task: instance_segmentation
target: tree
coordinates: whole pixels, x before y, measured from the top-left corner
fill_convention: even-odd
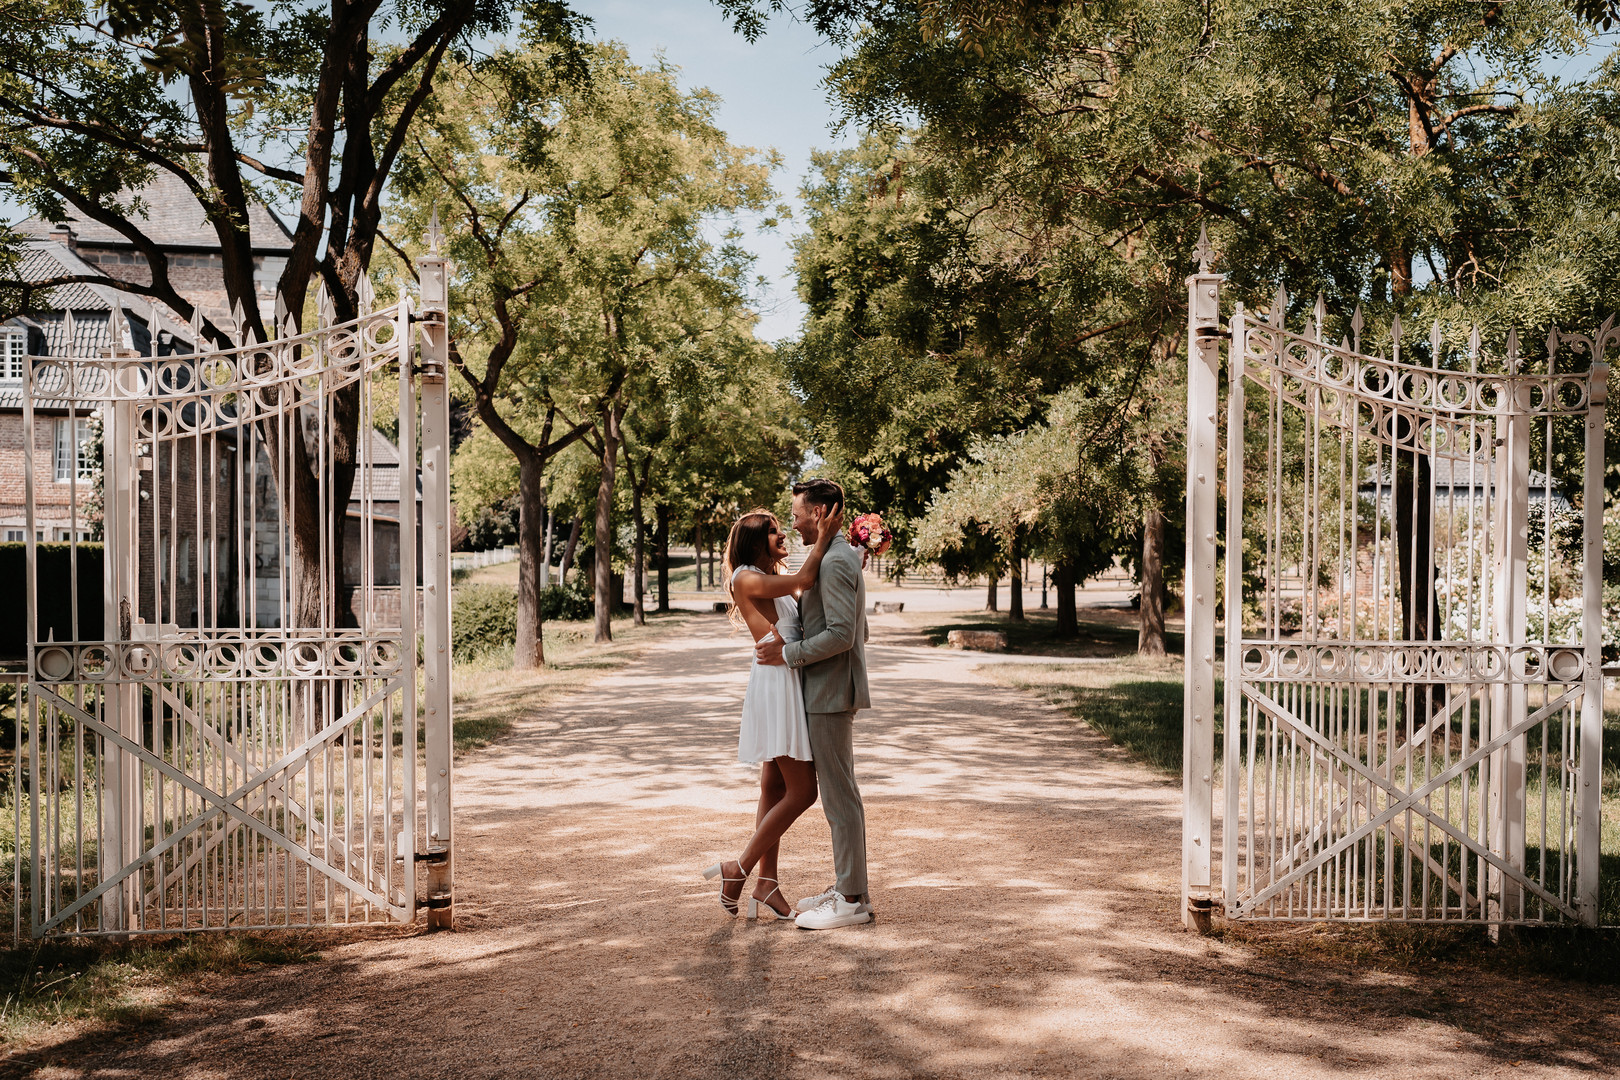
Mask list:
[[[708,91],[681,92],[670,66],[640,69],[615,45],[583,49],[583,78],[570,78],[550,48],[498,51],[486,62],[448,67],[418,137],[406,151],[398,182],[409,203],[400,220],[408,227],[445,205],[453,252],[465,275],[466,312],[458,333],[468,348],[452,356],[482,420],[520,461],[520,663],[538,663],[539,619],[537,580],[544,509],[540,495],[548,461],[575,440],[590,448],[597,460],[594,532],[597,640],[610,640],[612,527],[625,425],[644,406],[657,409],[666,377],[725,340],[751,336],[746,310],[748,257],[727,232],[717,244],[712,233],[738,211],[767,209],[772,159],[729,144],[712,120],[717,101]]]
[[[1209,218],[1233,293],[1265,308],[1279,280],[1308,297],[1320,288],[1343,319],[1358,301],[1380,310],[1472,312],[1505,303],[1540,309],[1574,309],[1594,266],[1613,266],[1612,226],[1597,224],[1602,260],[1579,253],[1548,275],[1549,256],[1535,238],[1587,208],[1581,198],[1611,170],[1592,167],[1614,143],[1602,96],[1552,80],[1544,70],[1547,51],[1583,44],[1590,30],[1559,3],[1500,5],[1435,0],[1324,10],[1299,3],[1133,3],[1111,4],[934,3],[882,7],[832,79],[850,118],[880,125],[918,116],[906,178],[931,175],[945,212],[972,241],[963,262],[1007,268],[1031,281],[1062,282],[1073,325],[1092,327],[1116,355],[1090,358],[1093,383],[1126,394],[1120,405],[1157,399],[1163,407],[1139,415],[1123,442],[1148,450],[1160,497],[1146,502],[1141,561],[1148,577],[1152,536],[1179,472],[1141,435],[1176,430],[1170,397],[1137,392],[1145,383],[1104,373],[1179,367],[1180,282],[1198,218]],[[1401,523],[1404,550],[1425,526],[1415,519]],[[1143,645],[1153,643],[1152,609],[1144,603]],[[1432,279],[1419,288],[1413,268],[1421,263]],[[1425,483],[1418,460],[1411,483]],[[1608,190],[1597,205],[1617,205]],[[1489,287],[1505,299],[1482,300]]]
[[[263,341],[285,332],[285,325],[266,326],[259,309],[247,222],[251,200],[285,194],[297,200],[291,254],[277,284],[290,324],[297,327],[315,277],[325,284],[339,320],[353,319],[378,236],[388,176],[451,50],[510,27],[515,11],[523,13],[526,34],[563,44],[556,56],[568,63],[582,21],[570,8],[555,2],[396,3],[384,8],[382,0],[333,0],[330,5],[294,1],[268,8],[249,4],[186,4],[165,0],[115,0],[104,7],[79,1],[7,0],[0,21],[0,180],[40,217],[60,221],[69,208],[126,236],[144,256],[144,267],[114,278],[119,289],[155,298],[190,320],[194,307],[174,288],[167,257],[144,232],[140,189],[161,171],[181,181],[203,208],[219,242],[226,295],[240,313],[237,338]],[[291,439],[292,483],[280,493],[295,528],[293,625],[316,626],[335,614],[321,611],[323,591],[317,577],[323,543],[334,553],[327,564],[341,574],[342,517],[320,526],[318,466],[301,439]],[[358,445],[359,389],[353,385],[334,394],[329,499],[341,507],[352,489]],[[82,279],[69,275],[35,283],[12,282],[5,292],[26,306],[45,289]],[[216,343],[229,343],[226,331],[208,322],[204,330]],[[398,43],[379,44],[372,34],[384,24]],[[260,431],[277,460],[276,432],[267,426]]]

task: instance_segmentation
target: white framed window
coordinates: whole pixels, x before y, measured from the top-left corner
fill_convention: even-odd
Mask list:
[[[23,378],[27,339],[25,330],[15,327],[0,328],[0,385],[21,385]]]
[[[6,542],[23,542],[25,539],[25,531],[21,529],[7,529],[5,532],[5,538]]]
[[[68,483],[76,475],[80,480],[89,479],[91,471],[90,421],[86,418],[66,419],[56,420],[56,429],[54,459],[54,479],[60,483]]]

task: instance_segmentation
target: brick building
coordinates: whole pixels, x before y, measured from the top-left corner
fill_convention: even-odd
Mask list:
[[[191,626],[276,626],[281,618],[280,513],[274,481],[262,447],[241,448],[235,432],[210,436],[197,447],[187,440],[164,441],[142,465],[140,488],[146,515],[157,523],[140,534],[142,591],[136,615],[147,622]],[[193,353],[186,321],[165,306],[114,287],[108,282],[57,286],[28,314],[0,322],[0,542],[25,540],[27,456],[22,396],[25,368],[31,356],[102,357],[114,349],[153,356],[152,327],[157,326],[157,356]],[[91,405],[50,395],[50,381],[60,369],[36,366],[33,449],[35,535],[41,541],[91,538],[86,512],[93,498]],[[165,252],[176,289],[214,324],[234,331],[215,232],[187,187],[163,173],[140,193],[143,232]],[[108,276],[141,283],[151,280],[146,260],[124,236],[96,222],[71,217],[57,224],[30,219],[15,227],[26,237],[20,276],[36,282],[63,275]],[[395,589],[391,605],[398,611],[400,474],[398,452],[381,434],[373,432],[369,454],[373,464],[356,478],[355,497],[347,515],[344,578],[351,587],[361,579],[362,488],[370,488],[372,584]],[[276,285],[291,249],[291,235],[267,208],[255,203],[249,219],[260,313],[268,321],[274,310]],[[359,598],[348,594],[339,601],[352,608]]]

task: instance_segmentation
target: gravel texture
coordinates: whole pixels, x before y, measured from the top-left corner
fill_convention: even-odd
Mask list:
[[[755,774],[733,762],[747,651],[719,617],[701,620],[574,698],[519,723],[510,737],[461,761],[457,777],[457,931],[434,934],[404,928],[336,938],[317,963],[201,983],[156,1029],[115,1037],[82,1035],[11,1061],[0,1073],[55,1077],[390,1077],[859,1078],[1612,1075],[1620,1065],[1615,991],[1470,973],[1447,984],[1335,962],[1305,962],[1182,932],[1176,910],[1180,792],[1054,709],[971,673],[979,658],[923,649],[895,617],[874,619],[873,710],[857,720],[857,756],[867,804],[875,925],[818,933],[724,917],[699,869],[740,849],[751,823]],[[784,840],[783,889],[791,897],[820,890],[832,877],[827,828],[816,807]]]

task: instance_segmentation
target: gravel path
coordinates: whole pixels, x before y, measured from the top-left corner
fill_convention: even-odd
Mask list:
[[[724,918],[698,868],[739,849],[751,821],[754,775],[733,762],[747,652],[717,616],[651,648],[643,658],[459,765],[458,932],[430,935],[400,929],[340,940],[315,964],[214,981],[188,997],[161,1027],[142,1035],[72,1041],[32,1054],[38,1077],[437,1077],[810,1078],[1013,1077],[1609,1075],[1620,1063],[1614,992],[1462,976],[1448,985],[1328,963],[1307,964],[1181,932],[1175,909],[1179,792],[1052,708],[977,678],[963,655],[921,650],[897,621],[881,620],[871,655],[874,709],[857,722],[857,754],[868,810],[876,925],[820,934]],[[816,808],[787,836],[782,864],[788,896],[819,890],[831,877],[827,828]],[[1501,1023],[1515,1008],[1531,1010],[1526,1023]]]

